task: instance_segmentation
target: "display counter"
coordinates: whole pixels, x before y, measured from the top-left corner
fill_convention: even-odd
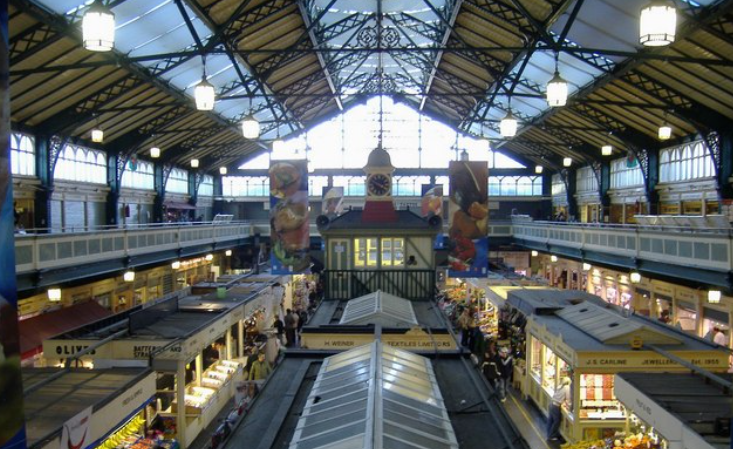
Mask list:
[[[688,369],[645,347],[639,350],[632,349],[631,342],[652,343],[662,347],[676,356],[710,370],[724,372],[728,365],[728,355],[713,345],[642,317],[630,316],[584,302],[559,309],[550,315],[529,315],[526,329],[528,342],[527,373],[524,382],[524,393],[532,399],[543,413],[547,414],[555,392],[565,377],[570,380],[571,400],[562,409],[564,418],[559,431],[570,442],[604,438],[626,428],[626,412],[614,393],[614,373],[636,371],[648,372],[675,371],[680,372]]]

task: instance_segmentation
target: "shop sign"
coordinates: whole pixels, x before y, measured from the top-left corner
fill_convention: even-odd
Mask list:
[[[56,358],[63,359],[71,357],[80,352],[84,351],[94,344],[99,340],[45,340],[43,343],[43,349],[44,357],[48,359],[52,359]],[[92,350],[82,358],[109,358],[110,350],[110,343],[108,343]]]
[[[73,417],[64,423],[62,430],[61,442],[59,448],[62,449],[76,449],[85,447],[94,440],[89,431],[92,414],[92,406],[89,406]]]
[[[414,328],[403,334],[382,334],[382,340],[384,343],[397,348],[409,350],[456,350],[455,340],[449,334],[434,334],[432,337],[420,328]]]
[[[562,341],[558,341],[554,348],[552,348],[557,355],[571,365],[575,365],[575,351],[574,351]]]
[[[676,297],[681,300],[687,301],[696,304],[699,298],[696,291],[685,288],[678,288],[676,291]]]
[[[596,354],[578,354],[578,367],[583,368],[608,369],[617,368],[627,368],[647,370],[656,370],[656,368],[666,368],[675,367],[680,369],[684,368],[675,362],[663,356],[646,351],[633,352],[629,351],[620,353]],[[728,358],[726,354],[720,351],[674,352],[675,356],[700,367],[711,369],[728,369]]]
[[[171,340],[150,340],[146,341],[136,340],[120,340],[111,342],[113,358],[118,359],[147,359],[154,353],[169,344]],[[177,346],[178,353],[181,349],[180,346]]]
[[[674,296],[674,290],[672,284],[663,283],[659,281],[652,280],[652,285],[655,293],[656,293],[672,297]]]
[[[374,339],[374,334],[346,334],[342,335],[332,334],[317,334],[305,333],[301,335],[302,341],[302,346],[309,349],[321,349],[340,350],[349,349],[372,342]]]

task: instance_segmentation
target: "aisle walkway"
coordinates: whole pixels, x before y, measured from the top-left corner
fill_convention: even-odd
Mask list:
[[[560,442],[556,441],[546,441],[545,431],[546,421],[534,405],[522,399],[520,394],[512,388],[509,388],[509,393],[507,399],[503,404],[507,413],[531,448],[536,449],[560,449]]]

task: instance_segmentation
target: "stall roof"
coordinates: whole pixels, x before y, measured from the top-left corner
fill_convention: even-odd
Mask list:
[[[249,449],[281,449],[291,444],[302,410],[315,399],[312,393],[318,374],[321,370],[324,356],[322,352],[288,352],[273,372],[248,413],[233,432],[224,449],[233,449],[245,446]],[[496,447],[522,449],[529,448],[507,415],[496,396],[492,396],[480,373],[463,358],[456,354],[443,354],[439,357],[425,359],[432,367],[453,429],[462,449],[486,449],[487,441],[495,442]],[[470,403],[470,410],[465,407]],[[404,447],[413,448],[412,444]]]
[[[195,333],[222,316],[220,311],[216,311],[210,312],[203,311],[199,312],[177,312],[162,318],[151,323],[146,326],[136,329],[132,337],[137,338],[152,338],[173,339],[186,337]]]
[[[24,358],[30,357],[40,352],[43,341],[49,338],[72,330],[101,319],[111,316],[112,312],[100,305],[95,301],[91,300],[55,311],[47,313],[19,322],[19,326],[21,353]]]
[[[567,306],[570,306],[584,302],[589,302],[598,303],[603,301],[600,298],[587,292],[570,290],[559,290],[547,288],[541,289],[519,289],[508,292],[508,302],[512,307],[516,308],[526,315],[551,314]]]
[[[730,449],[730,437],[716,435],[714,431],[716,419],[728,422],[732,416],[733,398],[719,386],[699,376],[688,373],[681,374],[663,373],[654,374],[644,373],[621,373],[616,375],[623,379],[639,392],[679,419],[682,424],[690,428],[712,446],[717,449]],[[730,383],[733,379],[732,375],[724,375]],[[633,410],[634,404],[629,404]]]
[[[26,431],[29,447],[60,431],[65,422],[89,406],[99,409],[114,398],[131,388],[152,372],[147,366],[138,368],[119,368],[99,370],[73,369],[23,397],[26,423]],[[24,368],[22,372],[23,384],[26,388],[44,381],[57,374],[60,370],[49,368]]]
[[[585,302],[574,306],[566,307],[556,312],[556,315],[589,335],[605,344],[630,344],[633,337],[641,337],[644,343],[669,345],[673,344],[678,345],[682,343],[680,338],[665,332],[647,326],[643,323],[601,307],[589,302]]]
[[[291,449],[382,447],[388,449],[404,447],[406,441],[416,448],[439,449],[459,448],[430,360],[426,358],[376,342],[356,348],[325,359],[301,414],[290,445]]]
[[[377,291],[360,297],[349,300],[346,305],[339,324],[344,325],[354,325],[379,324],[385,327],[393,327],[416,326],[418,323],[411,301],[377,290]]]
[[[605,344],[599,339],[572,324],[559,316],[554,315],[533,315],[528,318],[540,326],[545,327],[550,334],[560,336],[565,343],[577,352],[598,352],[628,350],[629,344],[611,343]],[[664,324],[635,315],[630,315],[631,324],[640,324],[654,331],[668,335],[672,338],[679,339],[680,343],[672,347],[676,351],[714,351],[720,349],[717,345],[687,334]]]
[[[345,312],[347,301],[330,300],[321,302],[313,316],[306,325],[307,328],[340,324],[341,319]],[[447,328],[446,322],[440,313],[431,302],[423,301],[410,301],[411,305],[417,321],[417,325],[434,329],[443,329]],[[402,325],[397,326],[402,328],[414,326],[412,324],[408,326]],[[356,326],[353,322],[348,325]]]

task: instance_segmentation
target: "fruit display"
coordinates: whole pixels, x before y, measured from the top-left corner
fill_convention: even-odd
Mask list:
[[[104,441],[97,449],[114,449],[118,448],[135,449],[147,449],[149,448],[135,447],[136,442],[142,439],[142,434],[144,431],[145,420],[142,414],[138,414],[125,425]]]
[[[581,441],[574,443],[568,443],[561,445],[561,449],[662,449],[662,445],[661,440],[655,439],[645,434],[639,433],[625,437],[621,437],[585,441]]]

